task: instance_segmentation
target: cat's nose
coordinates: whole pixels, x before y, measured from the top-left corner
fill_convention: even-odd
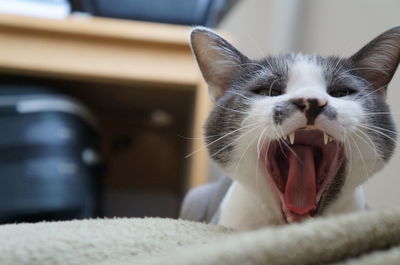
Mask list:
[[[307,119],[307,125],[313,125],[317,116],[321,113],[327,104],[327,100],[326,99],[314,98],[297,98],[292,100],[292,102],[300,111],[304,112],[305,115]]]

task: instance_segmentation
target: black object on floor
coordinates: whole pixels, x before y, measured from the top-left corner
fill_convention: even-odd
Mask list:
[[[82,11],[98,16],[148,21],[188,25],[201,25],[211,27],[215,27],[218,23],[234,5],[239,0],[112,0],[70,0],[73,11]]]
[[[54,93],[54,91],[34,86],[6,85],[2,84],[0,90],[0,223],[19,222],[31,222],[45,220],[62,220],[80,218],[94,217],[99,215],[100,175],[99,169],[101,164],[97,150],[98,140],[95,121],[91,114],[80,104],[74,99]]]

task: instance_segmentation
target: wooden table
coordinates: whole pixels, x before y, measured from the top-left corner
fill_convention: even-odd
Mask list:
[[[206,87],[202,80],[188,45],[188,35],[189,27],[101,18],[75,17],[65,20],[52,20],[6,15],[0,15],[0,73],[5,75],[71,82],[79,86],[69,93],[93,105],[100,104],[105,112],[112,112],[114,108],[123,106],[134,111],[146,106],[157,107],[157,103],[175,105],[174,98],[179,98],[179,104],[188,104],[183,108],[177,110],[177,112],[187,112],[189,116],[185,122],[190,126],[189,137],[201,138],[203,122],[208,112],[209,101]],[[207,176],[207,157],[204,149],[188,159],[184,160],[188,170],[183,184],[185,188],[196,186],[204,182]],[[188,152],[199,149],[204,145],[201,139],[189,140]],[[190,100],[185,98],[188,94],[194,96]],[[184,157],[185,153],[178,154]],[[152,166],[150,160],[148,166]]]

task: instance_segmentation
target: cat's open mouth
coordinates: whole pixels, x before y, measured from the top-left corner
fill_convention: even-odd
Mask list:
[[[261,158],[266,169],[275,184],[276,190],[281,201],[282,205],[282,210],[287,222],[298,222],[313,216],[318,210],[318,205],[323,195],[336,175],[343,162],[344,154],[343,145],[325,133],[319,130],[307,130],[299,129],[289,135],[287,138],[280,141],[273,141],[264,147]]]

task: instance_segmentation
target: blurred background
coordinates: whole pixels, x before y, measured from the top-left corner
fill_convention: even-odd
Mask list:
[[[207,114],[209,104],[207,90],[193,59],[187,41],[189,26],[200,25],[215,28],[224,34],[243,52],[253,58],[288,52],[319,53],[323,55],[349,56],[374,37],[389,28],[400,24],[400,2],[396,0],[340,0],[336,1],[304,0],[91,0],[0,0],[0,223],[120,216],[133,217],[153,216],[177,217],[181,200],[189,188],[216,178],[223,173],[208,159],[201,140],[202,124]],[[400,156],[397,152],[388,166],[365,185],[371,207],[383,207],[400,204],[397,173]],[[400,96],[400,75],[396,74],[389,89],[388,98],[399,125],[400,105],[395,103]],[[200,151],[186,158],[194,150]]]

